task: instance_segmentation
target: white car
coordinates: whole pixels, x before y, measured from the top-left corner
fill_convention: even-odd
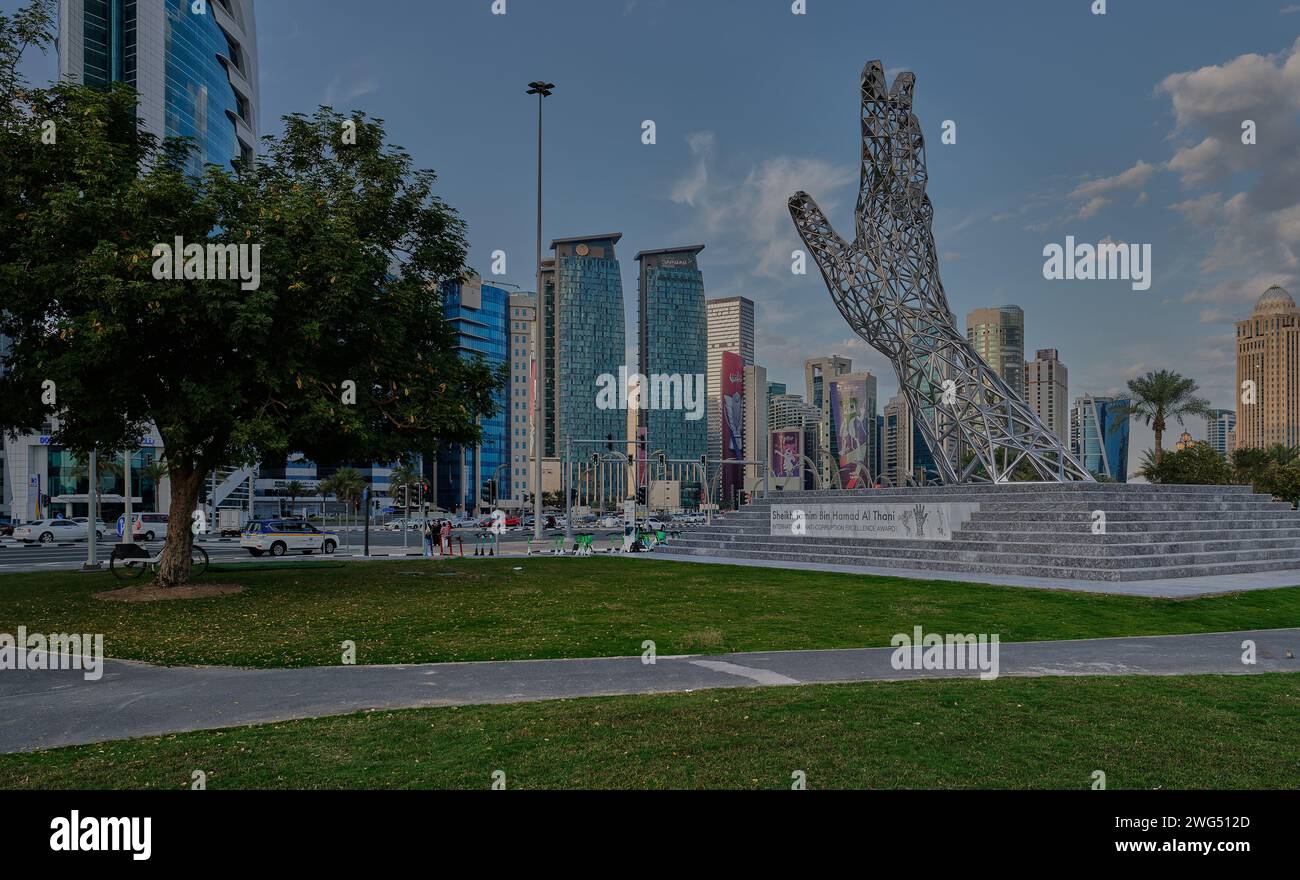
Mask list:
[[[334,553],[338,545],[338,539],[336,533],[324,531],[305,521],[285,519],[252,521],[241,535],[240,546],[254,556],[260,556],[267,552],[272,556],[282,556],[290,550],[309,554],[319,551],[327,555]]]
[[[107,535],[113,534],[113,530],[108,526],[102,522],[98,522],[93,527],[98,540],[102,540]],[[73,521],[87,526],[89,531],[89,524],[90,522],[88,517],[72,517]]]
[[[87,541],[88,534],[86,524],[70,519],[45,519],[16,526],[13,535],[14,539],[27,543],[37,542],[46,544],[58,541]]]

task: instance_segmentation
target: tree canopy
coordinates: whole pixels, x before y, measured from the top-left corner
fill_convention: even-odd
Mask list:
[[[357,113],[346,116],[326,107],[285,117],[281,134],[264,138],[257,163],[184,174],[192,144],[159,141],[137,126],[134,91],[123,83],[99,90],[62,82],[45,89],[28,89],[12,71],[25,44],[49,39],[37,20],[20,35],[14,20],[0,20],[0,329],[11,341],[0,365],[0,429],[15,433],[57,417],[54,441],[80,453],[129,447],[153,425],[163,440],[172,480],[172,521],[188,522],[203,475],[217,465],[279,458],[296,451],[320,461],[390,461],[449,442],[472,443],[478,439],[477,417],[495,413],[493,394],[506,380],[500,371],[459,355],[455,330],[445,318],[438,284],[465,275],[465,223],[433,192],[436,176],[387,140],[383,121]],[[170,529],[160,584],[183,583],[188,570],[189,530]],[[182,243],[199,247],[197,261],[163,259],[159,251]],[[240,277],[213,277],[213,252],[245,271]]]

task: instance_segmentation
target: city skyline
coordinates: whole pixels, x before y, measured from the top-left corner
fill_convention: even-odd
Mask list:
[[[1123,393],[1125,379],[1164,366],[1196,379],[1214,406],[1233,407],[1233,326],[1271,282],[1295,290],[1297,237],[1294,221],[1300,131],[1294,118],[1300,56],[1284,25],[1297,19],[1279,2],[1228,10],[1211,2],[1115,10],[1104,16],[1025,3],[995,10],[955,9],[914,37],[919,11],[901,8],[873,26],[870,50],[918,73],[917,105],[928,131],[941,268],[955,314],[999,302],[1014,302],[1026,311],[1025,351],[1054,347],[1071,367],[1070,395]],[[394,138],[441,175],[440,190],[469,222],[470,263],[490,281],[532,289],[531,219],[516,208],[532,194],[531,111],[521,86],[541,72],[559,85],[548,106],[546,240],[603,228],[623,229],[633,250],[698,241],[709,247],[699,260],[712,297],[743,295],[756,301],[756,358],[771,379],[794,383],[806,358],[835,353],[880,377],[882,401],[898,387],[889,365],[844,329],[815,277],[790,274],[788,253],[799,245],[779,204],[794,187],[817,188],[833,221],[848,212],[853,174],[837,147],[848,130],[840,117],[855,98],[843,74],[860,66],[862,11],[814,5],[807,16],[791,17],[788,4],[719,4],[692,10],[693,26],[671,31],[685,51],[724,25],[739,38],[669,64],[652,49],[684,7],[668,0],[606,4],[577,0],[561,34],[559,22],[525,5],[493,17],[484,3],[440,9],[394,0],[384,7],[416,25],[394,36],[371,11],[342,6],[330,16],[302,16],[284,0],[261,0],[257,6],[261,44],[260,131],[279,131],[279,116],[324,102],[392,119]],[[1042,248],[1069,235],[1085,240],[1152,242],[1155,284],[1139,293],[1123,282],[1049,282],[1042,277]],[[1088,49],[1059,39],[1032,83],[1011,76],[1019,52],[1038,47],[1041,34],[1104,27],[1123,62],[1098,71],[1089,98],[1107,111],[1107,126],[1088,113],[1061,115],[1051,105]],[[792,26],[827,48],[810,64],[754,74],[753,60],[789,40]],[[1025,135],[1015,144],[994,132],[991,100],[978,86],[985,79],[1013,88]],[[378,51],[371,45],[418,40],[422,24],[454,29],[462,38],[438,54]],[[460,82],[468,57],[491,45],[498,60],[466,87],[429,89],[428,82]],[[954,37],[992,14],[1007,25],[991,45],[969,46]],[[624,295],[626,364],[635,364],[636,299]],[[1261,137],[1250,153],[1232,148],[1245,115],[1258,122]],[[303,60],[325,54],[339,59],[331,77],[302,77]],[[31,55],[23,67],[34,82],[55,76],[58,59]],[[1099,315],[1117,316],[1085,345],[1076,342],[1075,327],[1095,325]],[[1130,465],[1153,442],[1149,427],[1135,423]],[[488,273],[496,249],[508,257],[506,275]],[[455,127],[433,126],[427,119],[445,112],[463,121]],[[636,268],[623,261],[622,287],[633,290]],[[563,47],[582,40],[593,56],[584,60]],[[942,144],[943,121],[956,124],[956,144]],[[655,121],[656,144],[641,143],[645,120]],[[637,66],[617,62],[630,52],[643,56]],[[602,168],[600,187],[589,186],[595,168]]]

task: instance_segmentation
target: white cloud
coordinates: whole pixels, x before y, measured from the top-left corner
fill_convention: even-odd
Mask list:
[[[812,193],[829,217],[839,205],[838,192],[856,180],[853,167],[833,165],[822,160],[782,156],[768,159],[751,168],[743,179],[730,181],[716,177],[713,167],[717,143],[712,132],[697,132],[687,138],[695,162],[691,170],[671,188],[670,199],[696,209],[696,233],[709,240],[716,257],[739,266],[748,263],[751,274],[790,279],[790,253],[801,245],[788,213],[787,200],[798,190]],[[852,223],[839,229],[846,238],[854,236]]]
[[[1110,199],[1100,196],[1096,196],[1091,199],[1081,207],[1075,216],[1076,219],[1085,220],[1093,216],[1102,208],[1110,202]]]
[[[1139,160],[1135,165],[1116,175],[1092,180],[1078,186],[1070,194],[1071,199],[1094,199],[1098,196],[1122,190],[1140,188],[1154,173],[1157,169],[1155,165]]]

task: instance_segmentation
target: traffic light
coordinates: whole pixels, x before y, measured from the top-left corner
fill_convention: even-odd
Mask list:
[[[647,505],[647,488],[643,486],[637,488],[636,497],[637,504],[642,505]]]
[[[598,452],[593,452],[591,455],[591,460],[593,464],[599,464],[600,460],[600,456]]]
[[[667,462],[667,457],[665,452],[659,452],[658,455],[659,463],[661,467],[665,467]]]

